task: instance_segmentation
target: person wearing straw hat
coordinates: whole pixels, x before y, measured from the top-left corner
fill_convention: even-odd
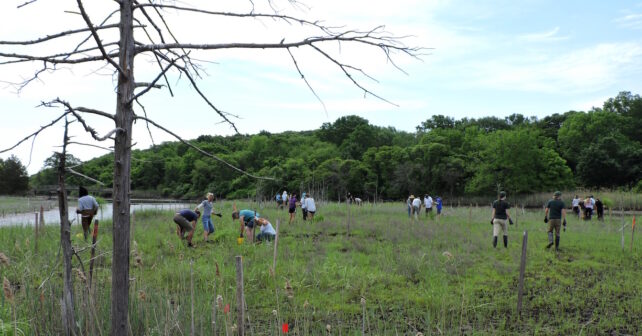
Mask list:
[[[408,215],[409,219],[411,217],[412,209],[412,204],[415,198],[413,194],[411,194],[406,201]]]
[[[97,213],[99,206],[96,200],[93,196],[89,195],[87,189],[79,185],[79,193],[78,206],[76,210],[76,214],[81,214],[81,222],[83,230],[84,240],[87,240],[89,233],[91,223],[94,217]]]
[[[213,193],[209,192],[206,195],[206,199],[201,202],[194,211],[202,209],[202,221],[204,232],[204,241],[209,242],[208,236],[214,233],[215,229],[211,217],[213,206],[214,197]],[[213,214],[219,217],[223,216],[219,213],[215,213]]]
[[[547,202],[545,210],[545,217],[544,222],[549,224],[548,233],[548,237],[549,243],[546,247],[548,250],[554,243],[556,252],[559,248],[560,236],[560,228],[562,223],[565,231],[566,225],[566,212],[565,205],[561,198],[562,193],[559,191],[555,191],[552,199]],[[555,236],[553,241],[553,231],[555,232]]]
[[[500,231],[503,233],[503,239],[504,247],[507,248],[508,237],[507,228],[507,223],[512,225],[513,223],[509,213],[510,205],[506,200],[506,191],[500,191],[499,198],[492,203],[491,225],[493,226],[493,246],[495,249],[497,245],[498,235]]]

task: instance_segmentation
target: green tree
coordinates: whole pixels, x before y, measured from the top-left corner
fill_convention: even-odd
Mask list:
[[[9,195],[23,194],[29,190],[29,178],[25,167],[15,155],[12,155],[5,160],[0,159],[0,194]]]

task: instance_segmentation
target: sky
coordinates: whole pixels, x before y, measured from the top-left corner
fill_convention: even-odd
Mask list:
[[[264,130],[274,133],[315,129],[344,115],[357,115],[369,120],[371,124],[412,132],[423,121],[438,113],[455,118],[494,116],[501,118],[516,113],[539,118],[572,110],[586,111],[623,91],[641,94],[642,87],[642,1],[530,1],[398,0],[394,1],[350,0],[310,0],[294,5],[286,1],[273,0],[274,7],[282,13],[345,28],[366,30],[382,25],[391,35],[407,37],[402,40],[407,46],[424,48],[418,59],[397,53],[392,55],[396,68],[377,49],[346,45],[328,45],[323,48],[341,60],[361,68],[376,81],[364,76],[354,76],[362,85],[391,103],[364,94],[335,65],[308,49],[300,48],[292,51],[303,74],[323,103],[318,100],[301,78],[286,51],[240,50],[194,52],[191,56],[203,61],[199,87],[217,107],[238,117],[232,119],[241,134],[254,134]],[[59,67],[57,71],[44,73],[19,92],[13,84],[33,75],[41,63],[0,66],[0,150],[11,146],[50,122],[63,111],[59,108],[38,107],[41,102],[61,98],[71,104],[115,113],[114,77],[112,69],[102,61],[87,66]],[[315,32],[269,20],[228,19],[168,10],[165,15],[179,41],[199,43],[293,41]],[[148,116],[186,139],[193,139],[200,135],[229,135],[234,133],[199,97],[185,78],[169,73],[174,97],[165,88],[151,91],[141,99]],[[60,31],[81,28],[85,24],[77,14],[76,0],[46,1],[40,0],[18,9],[25,1],[3,0],[0,4],[0,41],[30,40]],[[18,156],[31,175],[40,170],[45,159],[61,148],[63,126],[58,124],[40,133],[34,142],[28,141],[0,157]],[[250,1],[192,1],[167,2],[183,6],[206,7],[211,10],[246,12],[250,10]],[[78,39],[70,39],[26,49],[0,44],[0,53],[25,52],[47,55],[75,46]],[[144,149],[155,143],[174,140],[168,135],[153,128],[149,134],[144,123],[138,123],[134,130],[135,149]],[[150,82],[159,69],[148,57],[138,57],[135,65],[137,81]],[[95,0],[86,4],[93,22],[101,22],[114,7],[115,1]],[[72,145],[69,152],[84,161],[108,152],[94,147]],[[114,127],[109,120],[89,115],[86,119],[103,135]],[[75,142],[94,143],[76,123],[71,127]],[[254,0],[256,12],[271,12],[266,1]],[[104,33],[101,37],[104,42],[114,41],[114,34]],[[97,143],[108,148],[110,142]]]

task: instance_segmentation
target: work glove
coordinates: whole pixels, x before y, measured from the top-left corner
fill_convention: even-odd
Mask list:
[[[509,217],[509,224],[512,225],[514,224],[511,217],[510,219]]]
[[[490,224],[493,225],[494,225],[494,219],[493,218],[490,220]]]
[[[544,223],[548,223],[548,218],[547,215],[544,219]]]
[[[239,237],[242,238],[244,237],[243,233],[241,232]]]
[[[563,221],[563,229],[564,233],[566,231],[566,227],[567,223],[565,218]]]
[[[215,213],[216,216],[221,217],[222,217],[222,214],[220,213]]]

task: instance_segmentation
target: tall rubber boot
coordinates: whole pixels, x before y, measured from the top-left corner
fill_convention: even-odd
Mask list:
[[[549,244],[545,247],[548,249],[553,246],[554,242],[553,241],[553,234],[552,232],[548,232],[548,238]]]
[[[555,239],[555,249],[556,251],[559,250],[559,246],[560,236],[556,236]]]
[[[504,235],[503,237],[504,247],[507,248],[508,238],[508,236]]]
[[[493,247],[496,248],[497,244],[498,237],[496,236],[494,236],[493,239]]]

